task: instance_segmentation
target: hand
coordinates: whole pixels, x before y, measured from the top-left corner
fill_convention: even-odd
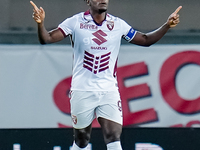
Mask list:
[[[179,14],[178,13],[182,7],[183,6],[179,6],[175,11],[175,12],[172,13],[169,17],[167,23],[168,24],[170,28],[174,27],[180,22],[179,18]]]
[[[45,12],[43,8],[41,6],[40,9],[33,3],[35,2],[30,1],[30,2],[34,9],[33,10],[33,15],[32,16],[35,21],[39,24],[43,22],[44,22],[45,14]]]

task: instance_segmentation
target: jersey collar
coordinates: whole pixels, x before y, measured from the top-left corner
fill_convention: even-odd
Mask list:
[[[89,10],[88,10],[83,14],[83,18],[88,22],[93,21],[93,17],[91,15]],[[107,21],[112,21],[112,19],[111,15],[107,14],[106,13],[106,17],[104,21],[106,20]]]

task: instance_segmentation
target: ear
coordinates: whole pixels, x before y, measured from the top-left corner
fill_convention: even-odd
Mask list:
[[[90,0],[86,0],[87,5],[90,5]]]

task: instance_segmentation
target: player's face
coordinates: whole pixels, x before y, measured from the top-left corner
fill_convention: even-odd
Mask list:
[[[108,7],[109,0],[89,0],[89,4],[90,8],[97,11],[101,13],[104,12],[106,12]]]

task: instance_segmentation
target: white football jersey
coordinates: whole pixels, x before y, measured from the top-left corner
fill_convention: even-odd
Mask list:
[[[82,12],[64,20],[58,27],[62,32],[66,36],[71,34],[72,45],[74,49],[73,54],[73,70],[71,90],[90,91],[110,91],[118,89],[116,76],[117,62],[118,55],[121,43],[121,39],[122,37],[128,41],[130,41],[135,37],[136,31],[129,25],[121,19],[113,16],[109,14],[106,15],[106,18],[100,25],[95,22],[88,11],[84,13]]]

